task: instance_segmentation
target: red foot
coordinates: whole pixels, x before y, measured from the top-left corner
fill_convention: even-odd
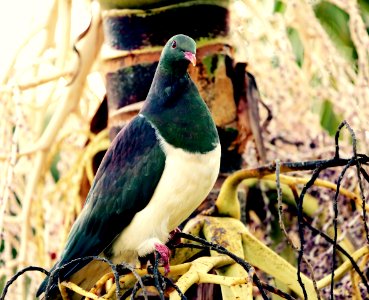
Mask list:
[[[175,228],[173,231],[172,230],[169,234],[169,240],[174,239],[178,232],[179,233],[182,231],[178,228],[180,227]]]
[[[157,243],[156,245],[155,243],[155,248],[159,253],[160,254],[164,269],[165,269],[165,277],[170,271],[169,259],[170,257],[170,251],[168,247],[162,244]]]
[[[172,248],[181,243],[181,239],[178,235],[181,231],[178,227],[177,228],[170,232],[169,234],[168,241],[166,245],[170,248]]]

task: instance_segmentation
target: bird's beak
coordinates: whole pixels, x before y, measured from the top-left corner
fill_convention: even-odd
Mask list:
[[[196,58],[195,54],[191,53],[193,52],[185,51],[184,53],[184,57],[188,60],[194,65],[192,66],[196,66]]]

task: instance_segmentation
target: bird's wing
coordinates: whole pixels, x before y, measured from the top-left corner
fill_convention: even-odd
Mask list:
[[[143,116],[137,116],[117,135],[103,159],[95,177],[93,184],[87,197],[86,203],[80,215],[73,226],[60,261],[59,266],[76,258],[100,254],[122,231],[131,221],[135,214],[146,206],[150,200],[160,179],[164,169],[165,161],[165,155],[160,146],[155,130]],[[87,263],[81,263],[69,269],[63,270],[62,279],[67,278],[85,265]]]

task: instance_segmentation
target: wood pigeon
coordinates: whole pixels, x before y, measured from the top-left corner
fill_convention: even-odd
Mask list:
[[[143,107],[137,116],[119,132],[106,153],[97,172],[83,208],[72,228],[60,259],[53,268],[52,271],[77,258],[101,254],[116,264],[124,262],[137,265],[139,258],[158,250],[167,270],[169,270],[169,249],[165,246],[171,232],[191,214],[205,198],[212,188],[217,178],[219,171],[221,150],[217,130],[210,113],[197,88],[187,73],[189,63],[196,63],[196,45],[193,39],[185,35],[181,34],[171,37],[164,47],[148,94]],[[90,284],[89,288],[107,271],[93,261],[83,261],[67,267],[58,273],[61,281],[68,279],[80,285]],[[47,298],[54,298],[58,293],[57,275],[51,283]],[[37,293],[39,297],[45,290],[50,280],[48,276],[42,283]]]

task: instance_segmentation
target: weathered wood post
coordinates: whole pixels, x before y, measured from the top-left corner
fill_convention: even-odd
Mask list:
[[[187,34],[196,40],[198,46],[196,67],[190,67],[190,75],[196,83],[202,95],[211,111],[220,135],[222,146],[222,172],[228,172],[240,168],[242,161],[240,147],[244,146],[245,139],[250,136],[251,132],[248,115],[237,113],[245,110],[246,91],[245,84],[245,64],[235,64],[232,54],[233,49],[228,38],[229,26],[229,0],[193,1],[177,1],[153,0],[149,1],[109,0],[99,0],[102,6],[105,37],[105,45],[103,53],[104,65],[103,70],[106,80],[108,112],[108,125],[110,129],[110,137],[113,138],[120,128],[137,113],[149,89],[162,47],[171,36],[180,33]],[[239,120],[240,116],[247,119]]]

